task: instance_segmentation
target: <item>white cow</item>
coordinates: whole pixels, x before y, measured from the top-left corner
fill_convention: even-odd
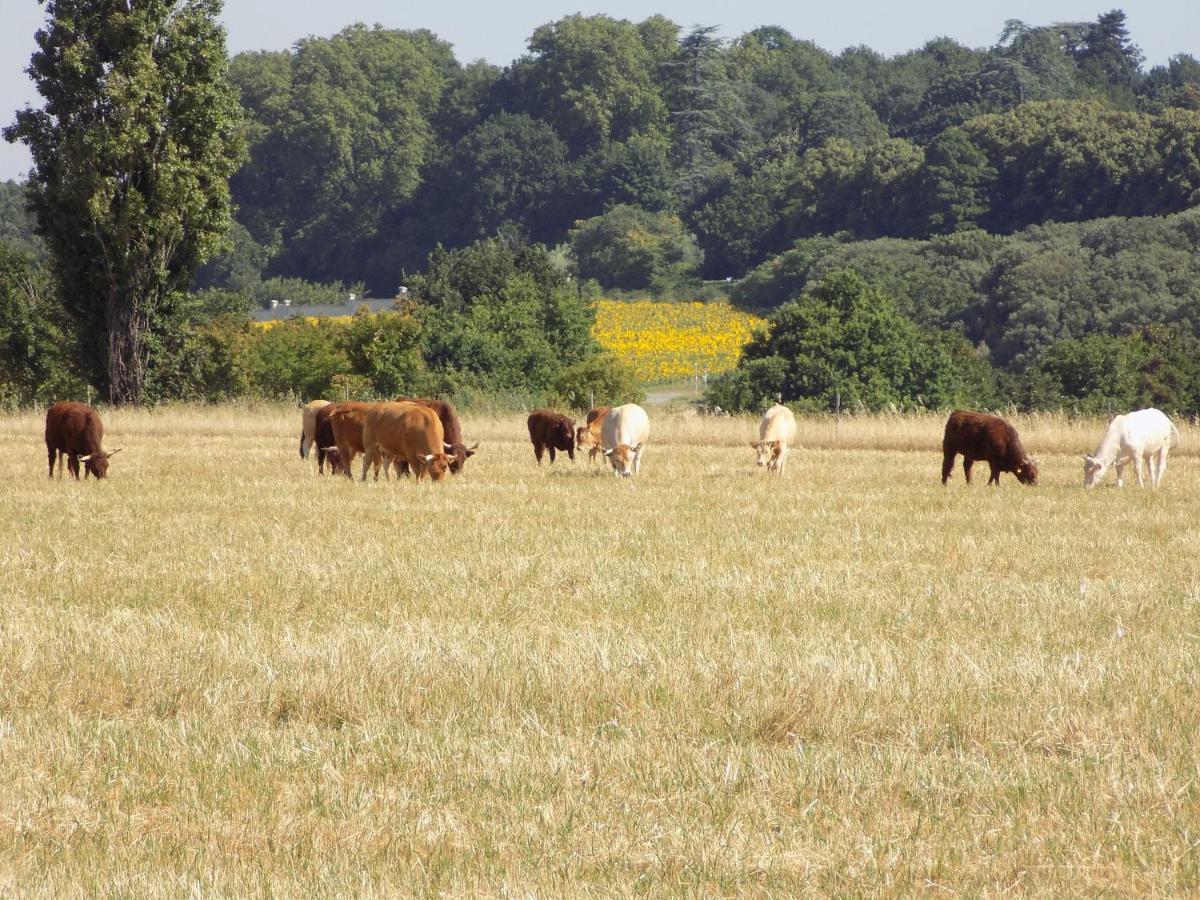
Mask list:
[[[330,401],[320,399],[311,401],[302,408],[302,428],[300,444],[300,456],[306,460],[315,440],[316,420],[316,414],[322,408],[329,405]]]
[[[614,408],[604,417],[601,430],[601,439],[604,456],[609,459],[615,473],[629,478],[640,470],[640,461],[649,433],[649,420],[645,410],[636,404],[626,404]]]
[[[1084,487],[1091,487],[1101,482],[1108,468],[1115,465],[1117,476],[1117,487],[1123,487],[1123,467],[1131,461],[1134,466],[1139,486],[1143,486],[1142,459],[1147,460],[1152,486],[1157,487],[1166,471],[1168,451],[1178,442],[1178,430],[1165,414],[1153,407],[1114,417],[1093,454],[1084,456]]]
[[[767,466],[769,471],[781,475],[789,449],[789,443],[795,438],[796,424],[793,413],[785,406],[776,404],[765,412],[759,424],[759,440],[750,444],[757,452],[757,466]]]

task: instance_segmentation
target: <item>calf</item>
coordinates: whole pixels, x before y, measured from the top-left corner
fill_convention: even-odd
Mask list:
[[[109,458],[119,452],[120,448],[107,452],[102,449],[103,426],[96,410],[85,404],[69,401],[61,401],[52,405],[47,411],[44,435],[48,453],[49,477],[53,479],[56,458],[61,479],[63,457],[66,456],[68,469],[74,479],[79,480],[79,462],[85,463],[85,479],[89,474],[100,480],[107,475]]]
[[[640,461],[649,432],[649,420],[645,411],[638,404],[628,404],[614,408],[603,418],[602,430],[603,455],[609,459],[615,473],[620,476],[629,477],[640,472]]]
[[[1123,487],[1123,470],[1126,463],[1133,462],[1139,486],[1143,486],[1142,461],[1146,461],[1153,487],[1157,488],[1166,470],[1168,451],[1178,440],[1178,431],[1166,415],[1154,408],[1147,408],[1113,418],[1093,454],[1084,456],[1084,485],[1090,488],[1102,481],[1109,467],[1115,465],[1118,487]]]
[[[946,484],[951,474],[956,454],[962,454],[964,475],[969,485],[973,463],[978,460],[986,460],[990,467],[989,485],[998,484],[1001,472],[1011,472],[1023,484],[1036,486],[1038,479],[1037,466],[1025,451],[1014,427],[999,417],[981,413],[960,410],[953,412],[946,423],[943,441],[942,484]]]
[[[796,424],[794,416],[790,409],[780,404],[776,404],[766,411],[759,424],[759,440],[750,444],[757,452],[757,466],[767,466],[768,471],[781,475],[789,449],[789,443],[795,438]]]
[[[555,461],[556,451],[565,451],[573,462],[575,455],[575,429],[573,420],[563,415],[547,410],[536,410],[527,418],[527,426],[537,462],[541,464],[544,451],[548,449],[551,464]]]
[[[576,445],[579,450],[589,449],[589,462],[593,462],[602,452],[602,445],[601,432],[603,421],[611,410],[610,406],[600,406],[589,411],[586,417],[586,424],[577,428],[576,433]]]

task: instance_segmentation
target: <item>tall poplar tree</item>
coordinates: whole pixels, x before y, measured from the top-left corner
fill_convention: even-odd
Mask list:
[[[52,256],[65,304],[80,326],[87,365],[114,404],[141,402],[156,353],[171,315],[199,265],[220,248],[231,220],[228,180],[242,160],[241,115],[236,95],[228,80],[224,30],[217,22],[222,0],[44,0],[48,21],[36,34],[37,48],[27,69],[45,102],[41,109],[26,107],[4,131],[6,140],[28,144],[34,161],[28,184],[28,201]]]

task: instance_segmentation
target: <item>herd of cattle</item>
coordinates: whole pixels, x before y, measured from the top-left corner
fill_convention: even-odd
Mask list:
[[[449,402],[426,398],[402,398],[384,403],[312,401],[303,408],[299,455],[306,460],[315,446],[320,474],[328,464],[332,473],[352,478],[351,467],[356,456],[363,456],[361,479],[393,466],[398,473],[441,481],[447,473],[459,474],[480,443],[466,446],[456,412]],[[552,464],[558,451],[574,460],[576,450],[589,450],[589,461],[602,454],[618,476],[636,476],[649,435],[649,417],[642,407],[632,404],[591,409],[582,425],[555,411],[537,410],[527,418],[528,433],[539,466],[547,450]],[[1113,417],[1095,451],[1084,456],[1084,486],[1100,484],[1109,468],[1116,468],[1118,488],[1124,484],[1124,467],[1132,462],[1139,486],[1144,485],[1143,461],[1148,469],[1151,485],[1157,487],[1166,471],[1168,452],[1178,441],[1178,429],[1160,410],[1149,408]],[[944,429],[942,483],[949,481],[956,457],[962,455],[964,477],[969,484],[974,462],[986,461],[990,468],[989,485],[999,483],[1000,473],[1010,472],[1024,485],[1038,484],[1038,466],[1025,450],[1014,426],[995,415],[957,410],[951,414]],[[61,479],[64,457],[72,477],[79,480],[79,463],[85,463],[85,477],[105,478],[110,458],[120,450],[103,450],[103,425],[95,409],[79,402],[60,401],[47,409],[45,435],[51,479],[57,462]],[[759,439],[749,444],[757,453],[757,464],[780,476],[796,432],[796,421],[789,408],[777,404],[766,411],[759,423]]]

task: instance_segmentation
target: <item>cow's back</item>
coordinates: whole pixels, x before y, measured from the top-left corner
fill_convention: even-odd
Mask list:
[[[440,418],[435,410],[413,401],[399,401],[377,404],[367,416],[364,431],[364,442],[378,447],[386,453],[411,462],[414,457],[444,454],[444,429]]]
[[[780,441],[787,443],[793,439],[796,431],[796,420],[791,410],[780,404],[772,407],[765,412],[759,424],[759,441]]]
[[[602,426],[602,445],[606,451],[621,445],[633,446],[646,442],[649,432],[649,419],[644,409],[636,404],[627,404],[613,408],[604,418]]]
[[[1173,429],[1170,419],[1157,408],[1146,408],[1119,417],[1109,424],[1111,429],[1119,423],[1121,442],[1131,449],[1153,454],[1165,445],[1170,446]]]
[[[45,441],[48,448],[78,455],[85,455],[100,452],[102,447],[103,426],[97,412],[88,405],[72,401],[59,401],[48,408],[45,426]]]

